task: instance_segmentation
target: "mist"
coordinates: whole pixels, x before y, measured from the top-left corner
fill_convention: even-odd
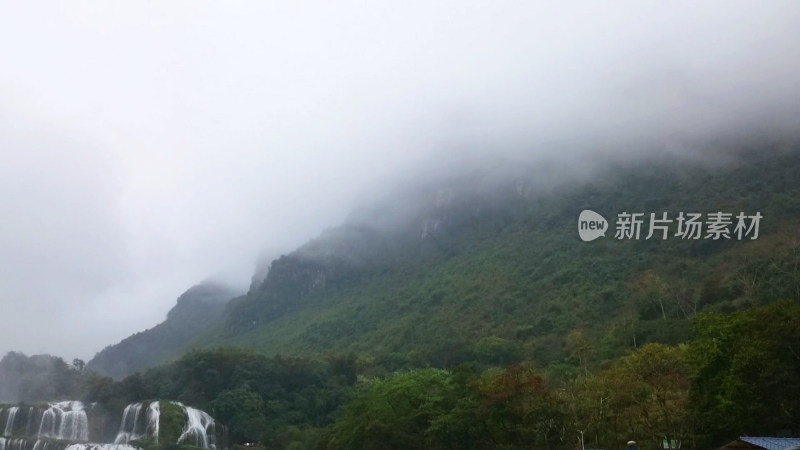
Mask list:
[[[614,9],[591,2],[313,2],[95,2],[5,3],[0,14],[0,256],[0,354],[11,350],[88,359],[104,346],[159,323],[183,291],[209,276],[245,290],[260,258],[285,253],[341,221],[363,201],[423,175],[449,174],[488,160],[532,163],[545,160],[579,172],[598,162],[667,153],[693,155],[735,147],[745,140],[781,143],[797,139],[800,120],[800,5],[796,2],[621,2]]]

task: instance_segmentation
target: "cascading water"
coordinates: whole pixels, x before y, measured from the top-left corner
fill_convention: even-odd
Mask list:
[[[35,424],[41,421],[35,420],[37,411],[37,408],[31,406],[28,411],[26,431],[24,435],[29,436],[33,435],[34,431]]]
[[[8,409],[8,416],[3,434],[6,438],[12,436],[14,429],[14,424],[17,412],[20,408],[15,406]]]
[[[24,450],[28,442],[24,439],[14,439],[0,438],[0,450]]]
[[[88,419],[82,403],[78,401],[68,401],[66,402],[52,403],[48,409],[43,413],[38,433],[38,437],[72,441],[79,441],[83,442],[88,441]]]
[[[65,450],[139,450],[138,448],[130,445],[124,444],[108,444],[88,443],[86,444],[71,444],[66,447]]]
[[[33,442],[22,438],[12,439],[0,438],[0,450],[139,450],[138,448],[128,445],[109,444],[87,443],[76,443],[72,444],[44,439],[40,439]]]
[[[147,446],[161,442],[166,445],[186,445],[214,450],[226,448],[225,427],[216,423],[214,418],[204,411],[175,402],[166,401],[138,402],[126,406],[113,444],[89,442],[91,418],[91,433],[97,438],[107,432],[107,420],[102,409],[96,410],[94,403],[88,407],[77,401],[65,401],[40,406],[20,405],[16,406],[4,405],[0,408],[0,450],[139,450],[138,444]]]
[[[160,414],[160,402],[151,402],[148,408],[148,424],[147,431],[149,435],[153,437],[155,443],[158,443],[159,428]]]
[[[159,402],[155,401],[150,403],[146,410],[141,402],[128,405],[123,412],[123,416],[119,431],[115,439],[115,444],[128,444],[132,441],[139,440],[146,437],[151,438],[156,444],[158,440],[160,411]]]
[[[128,404],[124,410],[121,424],[120,425],[120,429],[115,440],[115,444],[126,444],[132,440],[138,439],[139,435],[136,432],[139,414],[143,406],[142,403]]]
[[[128,444],[147,438],[158,444],[159,437],[161,409],[159,401],[149,403],[145,408],[146,403],[139,402],[128,405],[123,412],[123,416],[119,431],[115,439],[115,444]],[[178,402],[168,402],[179,407],[183,415],[183,427],[176,443],[181,444],[193,445],[198,447],[216,449],[215,420],[209,414],[196,408],[188,407]]]
[[[216,448],[215,435],[215,421],[210,415],[203,411],[190,407],[180,405],[184,408],[185,423],[183,431],[178,440],[178,444],[187,443],[201,447],[214,449]]]
[[[66,444],[55,441],[41,440],[32,441],[24,438],[8,438],[2,437],[0,440],[0,450],[64,450]]]

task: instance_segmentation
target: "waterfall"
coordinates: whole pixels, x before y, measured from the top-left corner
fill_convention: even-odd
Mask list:
[[[148,408],[147,420],[148,422],[147,427],[147,431],[150,436],[153,437],[155,443],[158,443],[159,430],[160,410],[160,403],[157,401],[151,402]]]
[[[78,401],[65,401],[67,402],[51,403],[48,409],[43,413],[38,433],[39,437],[73,441],[88,441],[88,419],[82,403]]]
[[[155,401],[148,404],[141,402],[129,404],[124,410],[121,424],[114,443],[119,445],[130,444],[143,438],[151,438],[154,442],[158,443],[160,427],[161,409],[160,402]],[[176,444],[189,444],[204,448],[216,449],[215,420],[209,414],[196,408],[188,407],[178,402],[168,402],[180,407],[183,413],[183,428]],[[92,450],[90,449],[72,449],[76,450]]]
[[[93,421],[100,420],[102,425],[106,419],[102,415],[102,409],[95,415],[87,410],[93,408],[78,401],[65,401],[36,406],[24,405],[12,406],[4,405],[0,426],[0,450],[140,450],[138,446],[162,443],[167,446],[188,445],[211,450],[221,449],[226,445],[225,428],[206,412],[173,401],[149,401],[133,403],[126,406],[122,413],[122,419],[113,443],[103,443],[89,442],[89,419],[91,415],[93,428],[102,433],[104,425],[99,426]]]
[[[215,421],[210,415],[203,411],[194,408],[181,405],[184,409],[185,423],[183,431],[178,440],[178,444],[181,444],[188,439],[192,439],[188,443],[204,448],[215,448]]]
[[[139,440],[145,437],[152,438],[157,444],[158,440],[160,411],[159,402],[155,401],[150,403],[145,410],[144,403],[140,402],[127,405],[123,412],[123,416],[119,431],[114,442],[116,444],[128,444],[135,440]],[[141,418],[143,412],[145,417]]]
[[[15,406],[8,409],[8,417],[6,422],[5,429],[3,435],[7,437],[11,436],[13,434],[16,415],[19,409],[20,408]]]
[[[120,428],[115,440],[115,444],[126,444],[133,440],[140,438],[136,431],[138,421],[139,413],[141,410],[143,405],[140,401],[139,403],[130,404],[125,407]]]
[[[54,446],[59,449],[64,447],[56,446],[52,441],[45,439],[37,439],[34,444],[32,450],[52,450]]]
[[[20,438],[14,439],[9,439],[0,437],[0,450],[141,450],[139,448],[123,444],[82,443],[69,443],[54,441],[47,439],[39,439],[35,441]]]
[[[35,414],[37,411],[36,407],[31,406],[28,411],[26,431],[25,434],[27,436],[32,436],[34,433],[34,425],[39,422],[35,420]]]
[[[10,438],[0,437],[0,450],[29,450],[36,446],[33,444],[32,446],[31,441],[21,438],[16,438],[12,439]],[[48,450],[45,448],[41,448],[41,450]]]

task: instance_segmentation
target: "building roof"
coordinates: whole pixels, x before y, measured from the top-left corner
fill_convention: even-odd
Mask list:
[[[760,450],[790,450],[800,448],[800,438],[786,438],[764,437],[740,437],[740,438],[722,447],[721,450],[745,449]]]

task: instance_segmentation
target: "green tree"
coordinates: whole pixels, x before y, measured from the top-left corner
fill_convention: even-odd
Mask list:
[[[717,444],[733,436],[746,435],[767,435],[796,428],[800,419],[800,357],[800,305],[789,302],[780,302],[774,304],[728,315],[702,314],[696,317],[695,326],[698,337],[691,345],[689,355],[694,372],[691,395],[693,415],[703,444]]]
[[[503,370],[494,369],[486,372],[474,385],[473,394],[478,400],[477,415],[482,418],[488,437],[495,443],[511,448],[526,448],[555,449],[562,447],[562,435],[565,417],[560,399],[549,389],[543,378],[530,367],[523,365],[515,365]]]
[[[216,417],[229,427],[232,438],[236,441],[247,441],[251,442],[258,441],[267,429],[266,407],[262,398],[247,385],[221,392],[211,403],[211,408]]]
[[[82,372],[86,364],[82,359],[75,358],[74,360],[73,358],[72,366],[76,368],[79,372]]]
[[[572,429],[576,431],[575,439],[584,444],[606,448],[620,448],[629,438],[640,441],[648,439],[658,446],[663,439],[680,439],[685,441],[691,438],[690,422],[687,417],[690,375],[683,348],[654,344],[647,344],[616,362],[613,366],[598,373],[579,378],[571,383],[565,392]]]
[[[434,420],[453,408],[457,399],[458,388],[446,371],[434,369],[423,369],[410,372],[397,374],[385,380],[375,381],[364,389],[347,407],[343,415],[334,425],[333,436],[329,445],[331,449],[416,449],[431,448],[435,438],[429,428]]]

